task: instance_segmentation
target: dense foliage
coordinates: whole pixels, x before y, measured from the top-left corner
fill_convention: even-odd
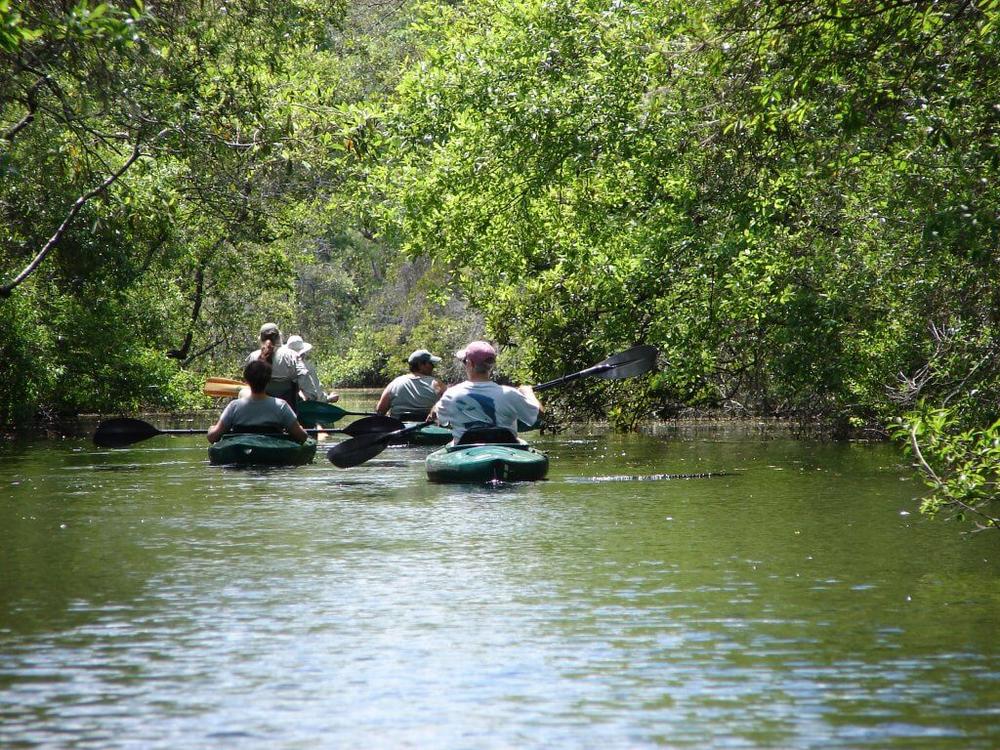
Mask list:
[[[523,360],[530,369],[550,372],[639,340],[659,345],[669,363],[646,396],[657,407],[694,403],[856,422],[881,422],[917,396],[953,388],[984,356],[992,361],[997,310],[997,168],[997,106],[984,92],[997,89],[996,4],[808,2],[590,2],[512,0],[427,8],[424,24],[431,45],[401,86],[383,130],[390,158],[383,175],[406,250],[444,261],[500,339],[528,350]],[[997,403],[996,367],[978,368],[980,395],[965,407],[983,417]],[[914,385],[914,378],[929,365],[936,374]]]
[[[40,405],[63,411],[181,405],[196,392],[180,368],[198,355],[235,338],[244,346],[247,322],[281,311],[294,282],[292,255],[280,242],[289,235],[288,198],[301,189],[309,134],[298,134],[293,113],[323,97],[314,89],[290,89],[298,58],[324,41],[343,11],[334,3],[191,2],[98,4],[82,0],[74,5],[45,1],[2,6],[4,34],[0,51],[0,258],[5,280],[0,292],[3,318],[17,323],[0,331],[0,351],[13,368],[0,389],[0,420],[22,419]]]

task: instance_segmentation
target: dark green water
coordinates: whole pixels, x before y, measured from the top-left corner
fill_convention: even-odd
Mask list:
[[[677,437],[581,435],[533,437],[553,458],[549,481],[496,488],[430,485],[423,478],[423,449],[391,448],[364,466],[342,471],[325,462],[286,471],[209,468],[203,439],[159,437],[122,451],[99,451],[83,440],[32,444],[0,453],[0,746],[68,748],[642,748],[992,748],[1000,746],[999,537],[961,537],[957,526],[920,518],[913,498],[920,490],[890,446],[820,444],[704,433]],[[597,478],[706,470],[738,473],[709,479],[612,482]]]

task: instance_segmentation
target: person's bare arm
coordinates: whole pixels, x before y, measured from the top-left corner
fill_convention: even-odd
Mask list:
[[[218,442],[227,430],[221,419],[208,429],[207,436],[208,442],[213,443]]]
[[[296,423],[288,428],[290,436],[299,443],[304,443],[309,437],[308,433],[305,430],[297,421]]]
[[[383,391],[379,400],[375,408],[375,413],[382,415],[386,415],[391,407],[391,396],[388,385]]]
[[[522,393],[526,398],[528,402],[538,408],[539,412],[543,412],[543,408],[542,405],[534,394],[533,388],[529,385],[523,385],[518,387],[518,391]]]

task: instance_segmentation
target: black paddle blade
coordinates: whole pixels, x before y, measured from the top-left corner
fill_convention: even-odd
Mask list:
[[[374,415],[357,420],[338,431],[353,437],[358,437],[363,435],[378,434],[382,434],[402,429],[406,426],[402,421],[388,416],[378,415]]]
[[[609,379],[619,379],[637,376],[649,371],[655,366],[657,353],[656,348],[648,345],[639,345],[620,353],[584,370],[533,386],[535,391],[540,391],[574,381],[581,378],[593,376]]]
[[[145,421],[129,418],[117,418],[101,422],[98,426],[93,437],[93,441],[98,447],[111,448],[124,447],[163,433],[159,430]]]
[[[599,377],[605,379],[617,379],[630,378],[646,373],[655,367],[657,354],[657,349],[649,345],[639,345],[605,360],[597,365],[602,371],[594,373]]]
[[[365,462],[382,452],[394,438],[414,432],[426,426],[431,422],[421,422],[421,423],[389,432],[363,435],[346,440],[331,448],[327,454],[328,459],[339,468],[350,468]]]
[[[351,438],[334,446],[327,452],[327,456],[331,463],[340,468],[350,468],[363,463],[379,454],[387,447],[391,433],[383,433],[377,434],[369,434]]]

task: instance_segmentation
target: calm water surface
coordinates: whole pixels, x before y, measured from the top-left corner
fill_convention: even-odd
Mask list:
[[[961,537],[957,526],[919,518],[913,498],[920,490],[891,446],[821,444],[707,433],[672,436],[618,436],[582,433],[532,437],[553,459],[549,481],[500,487],[430,485],[422,474],[425,449],[391,448],[364,466],[338,471],[320,455],[314,465],[292,469],[236,470],[208,466],[204,439],[161,436],[122,451],[98,450],[82,439],[14,447],[0,454],[0,742],[3,748],[549,748],[717,747],[722,748],[992,748],[1000,746],[998,537]],[[605,481],[619,476],[726,471],[734,475],[690,480]]]

